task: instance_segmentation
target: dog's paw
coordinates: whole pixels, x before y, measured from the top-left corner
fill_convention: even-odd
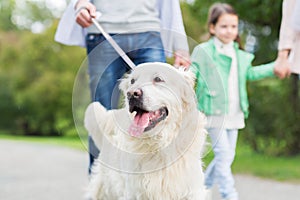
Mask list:
[[[107,113],[107,110],[98,102],[94,102],[90,104],[86,110],[85,115],[84,121],[85,127],[89,133],[97,133],[99,132],[101,128],[101,124],[102,124],[105,122],[101,119],[105,119],[105,113]]]

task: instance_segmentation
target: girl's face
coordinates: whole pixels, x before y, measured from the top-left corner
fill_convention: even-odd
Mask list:
[[[211,24],[209,27],[210,33],[212,34],[225,44],[227,44],[233,41],[237,38],[238,32],[238,16],[233,14],[222,14],[218,19],[217,23],[215,25]]]

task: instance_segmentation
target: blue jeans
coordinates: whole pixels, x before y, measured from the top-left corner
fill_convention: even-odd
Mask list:
[[[205,172],[205,184],[208,189],[212,187],[216,183],[218,184],[219,188],[222,198],[227,199],[238,199],[238,195],[236,190],[234,186],[234,179],[231,170],[231,166],[233,162],[235,156],[235,152],[238,135],[238,129],[225,129],[209,128],[208,131],[212,143],[212,147],[214,152],[214,158],[208,166]]]
[[[88,34],[86,37],[88,60],[88,72],[90,80],[89,85],[90,85],[91,97],[92,101],[97,101],[99,102],[108,109],[114,109],[118,107],[120,93],[118,87],[119,81],[129,69],[127,65],[104,37],[102,34]],[[147,62],[166,62],[164,51],[160,35],[160,32],[149,32],[126,34],[112,34],[113,38],[116,42],[136,65]],[[94,162],[94,158],[98,157],[99,151],[92,140],[92,138],[89,138],[90,168]]]

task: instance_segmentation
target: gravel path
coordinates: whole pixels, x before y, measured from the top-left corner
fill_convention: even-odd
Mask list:
[[[87,170],[88,164],[88,153],[77,150],[56,146],[18,141],[0,140],[0,200],[83,200],[84,188],[88,182]],[[300,197],[300,184],[283,183],[244,175],[236,175],[236,183],[240,196],[240,200],[298,200]],[[216,188],[214,188],[213,200],[221,200]]]

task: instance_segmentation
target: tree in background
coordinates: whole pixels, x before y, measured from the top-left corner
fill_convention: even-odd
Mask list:
[[[17,28],[11,21],[12,16],[12,12],[14,8],[15,2],[14,0],[0,0],[0,22],[1,20],[0,26],[0,30],[7,31],[16,30]]]
[[[85,55],[84,50],[77,47],[67,47],[54,42],[54,35],[57,25],[57,10],[50,9],[55,4],[57,7],[58,2],[44,1],[36,1],[0,0],[0,17],[1,21],[0,32],[0,48],[1,52],[0,57],[0,96],[1,100],[0,105],[0,124],[1,130],[7,130],[13,134],[38,135],[55,135],[76,134],[72,113],[72,92],[74,79],[80,65]],[[61,9],[64,5],[65,1],[60,1]]]
[[[5,33],[1,34],[4,39],[1,43],[2,48],[6,50],[0,55],[1,67],[0,65],[1,72],[0,81],[3,88],[0,93],[1,97],[7,101],[4,105],[2,101],[0,106],[10,115],[1,115],[0,124],[11,130],[15,133],[33,135],[56,135],[65,134],[72,131],[76,133],[74,127],[72,112],[72,92],[73,84],[76,74],[81,63],[84,58],[84,50],[79,48],[63,46],[53,41],[53,37],[56,26],[56,25],[43,34],[33,34],[28,31],[22,31],[22,33]]]

